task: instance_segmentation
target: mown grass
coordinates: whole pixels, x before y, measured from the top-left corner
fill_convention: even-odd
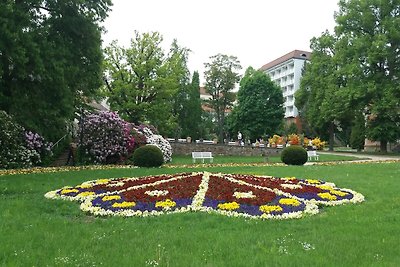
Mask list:
[[[213,164],[240,163],[263,163],[267,162],[274,163],[282,163],[280,155],[264,157],[262,156],[224,156],[214,155]],[[319,162],[340,161],[349,161],[359,159],[359,158],[351,156],[332,155],[326,154],[319,154],[319,160],[317,161],[313,159],[312,162]],[[193,163],[191,156],[181,155],[174,155],[171,163],[168,164],[173,165],[184,165]],[[202,163],[201,159],[196,159],[196,163]],[[205,163],[211,162],[207,159],[205,159]]]
[[[400,261],[399,249],[400,197],[398,190],[400,175],[400,163],[383,163],[379,164],[344,164],[328,166],[301,166],[223,167],[175,168],[88,170],[24,175],[0,176],[0,266],[229,266],[397,266]],[[275,221],[250,220],[200,213],[174,214],[149,218],[128,218],[94,217],[80,211],[78,203],[59,200],[49,200],[42,197],[46,192],[67,185],[75,185],[87,180],[110,177],[155,175],[165,173],[177,173],[194,170],[205,170],[215,172],[242,173],[322,179],[336,183],[339,187],[352,189],[366,195],[365,203],[322,208],[319,214],[295,220]]]

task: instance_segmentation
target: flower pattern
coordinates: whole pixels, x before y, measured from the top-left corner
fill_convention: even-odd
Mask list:
[[[298,218],[306,214],[318,214],[318,205],[337,205],[347,203],[358,203],[364,200],[363,195],[352,190],[339,188],[332,183],[328,183],[320,180],[310,180],[291,177],[281,178],[269,176],[261,176],[237,174],[227,174],[203,172],[195,172],[170,175],[163,175],[134,178],[101,179],[87,182],[74,187],[66,187],[46,193],[46,198],[65,199],[75,201],[80,201],[82,210],[97,215],[138,216],[146,216],[180,212],[199,211],[217,213],[229,216],[266,219],[273,218],[277,219]]]

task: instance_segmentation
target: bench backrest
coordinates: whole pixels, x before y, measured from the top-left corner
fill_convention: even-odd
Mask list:
[[[192,157],[195,158],[211,157],[212,157],[212,152],[192,152]]]
[[[315,150],[311,151],[307,151],[308,156],[317,156],[317,154]]]

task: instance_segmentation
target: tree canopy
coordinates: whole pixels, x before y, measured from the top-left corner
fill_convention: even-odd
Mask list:
[[[272,136],[282,125],[284,114],[283,103],[284,101],[281,89],[273,82],[271,80],[267,74],[262,71],[255,70],[250,66],[246,71],[244,76],[241,80],[237,98],[237,106],[234,107],[230,117],[232,131],[240,131],[244,133],[246,137],[252,140],[262,137],[267,134]]]
[[[387,142],[394,141],[400,138],[400,82],[399,78],[400,68],[400,2],[391,0],[352,0],[346,1],[340,0],[339,5],[340,9],[336,16],[336,34],[338,38],[338,57],[341,62],[344,75],[348,82],[347,86],[351,89],[352,106],[364,110],[365,115],[368,116],[366,130],[367,137],[381,142],[381,151],[386,151]]]
[[[334,34],[324,33],[319,37],[312,40],[313,53],[311,59],[311,64],[308,64],[302,82],[302,88],[296,95],[296,103],[300,108],[302,113],[316,129],[320,129],[329,126],[332,134],[333,121],[342,122],[359,118],[361,112],[366,119],[366,137],[381,142],[381,151],[386,151],[387,142],[394,141],[400,138],[400,83],[399,79],[400,67],[400,17],[399,1],[383,0],[340,0],[339,9],[335,16],[337,25]]]
[[[224,139],[225,129],[225,118],[227,109],[232,108],[232,105],[235,99],[235,95],[232,91],[235,87],[236,83],[240,81],[240,76],[238,72],[241,68],[240,63],[236,57],[219,54],[210,57],[211,62],[204,64],[206,69],[204,74],[206,82],[205,87],[206,91],[211,95],[212,99],[208,103],[214,111],[218,129],[218,140],[222,143]]]
[[[189,49],[179,47],[175,39],[171,47],[170,52],[166,55],[161,46],[163,39],[160,33],[156,32],[139,34],[136,30],[135,35],[131,40],[131,46],[127,48],[120,47],[115,40],[112,44],[105,49],[105,69],[106,75],[105,80],[111,109],[118,111],[121,116],[127,120],[134,123],[145,122],[151,123],[158,128],[163,133],[171,132],[176,126],[176,118],[173,113],[174,95],[175,97],[181,85],[186,85],[189,80],[189,72],[186,65]]]
[[[74,118],[75,107],[81,103],[83,98],[92,97],[101,84],[102,68],[101,29],[98,23],[105,19],[111,5],[111,0],[88,0],[84,1],[72,0],[62,2],[53,0],[46,1],[40,0],[18,1],[5,0],[0,3],[0,109],[10,114],[26,128],[40,133],[46,137],[54,140],[64,133],[66,122]]]

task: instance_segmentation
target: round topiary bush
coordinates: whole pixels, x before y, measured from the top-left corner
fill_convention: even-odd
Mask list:
[[[146,145],[136,149],[133,154],[133,164],[140,167],[158,167],[162,165],[164,161],[163,154],[162,152],[157,146],[153,145]]]
[[[303,147],[294,145],[284,148],[281,154],[281,161],[288,165],[304,165],[304,163],[306,163],[308,159],[307,152]]]

